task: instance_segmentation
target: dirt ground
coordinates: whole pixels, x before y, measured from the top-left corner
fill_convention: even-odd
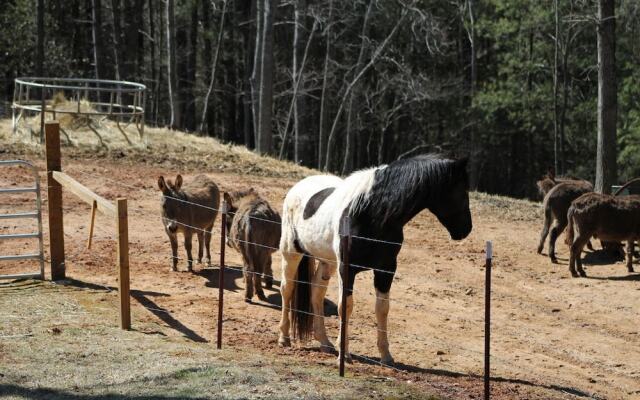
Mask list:
[[[494,259],[492,305],[492,369],[495,399],[572,399],[577,398],[640,399],[640,331],[638,309],[640,302],[640,274],[628,274],[622,262],[604,265],[595,254],[587,254],[587,279],[571,279],[567,268],[568,248],[558,239],[559,266],[551,264],[548,258],[535,253],[542,221],[540,204],[480,194],[472,194],[473,231],[466,240],[455,243],[432,215],[425,211],[408,224],[392,290],[389,335],[397,370],[372,365],[367,359],[378,360],[375,338],[374,292],[371,273],[360,274],[355,285],[355,307],[351,324],[351,352],[358,356],[355,363],[347,367],[350,374],[369,374],[407,381],[450,399],[480,398],[482,393],[484,285],[484,247],[486,239],[494,242]],[[212,242],[213,266],[196,265],[194,274],[186,272],[186,260],[181,260],[178,272],[170,272],[170,247],[160,221],[157,176],[182,173],[186,180],[203,171],[216,181],[222,191],[254,187],[278,209],[287,191],[298,178],[259,176],[219,169],[214,160],[207,168],[128,156],[97,156],[63,150],[63,170],[107,199],[128,197],[129,207],[131,286],[133,290],[134,325],[155,321],[164,325],[167,333],[200,343],[215,340],[220,232],[217,220]],[[245,351],[327,365],[335,363],[334,356],[318,353],[317,343],[296,344],[290,350],[276,347],[280,297],[277,291],[267,292],[269,302],[244,303],[242,275],[231,269],[225,278],[224,342],[241,356]],[[115,259],[114,222],[98,215],[92,250],[85,250],[90,208],[66,192],[64,196],[65,249],[67,256],[67,275],[79,281],[106,286],[115,286]],[[332,279],[326,306],[329,316],[326,322],[331,338],[337,336],[337,279]],[[40,167],[44,166],[40,152],[14,154],[15,149],[0,154],[0,159],[30,158]],[[17,196],[9,202],[2,198],[0,213],[29,206],[27,199]],[[0,187],[12,184],[27,176],[16,168],[10,174],[0,173]],[[33,248],[33,242],[9,245],[0,241],[0,254]],[[0,264],[0,273],[33,269],[33,263]],[[4,233],[24,229],[11,220],[0,221]],[[227,262],[238,267],[241,259],[234,250],[227,250]],[[279,256],[274,253],[274,275],[279,276]],[[179,257],[187,257],[181,244]]]

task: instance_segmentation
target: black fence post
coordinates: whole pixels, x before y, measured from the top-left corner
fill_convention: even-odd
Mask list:
[[[218,312],[217,339],[217,349],[221,349],[222,343],[222,329],[223,317],[224,283],[225,256],[226,234],[226,224],[228,205],[223,199],[221,211],[221,230],[220,253],[219,280],[219,289]]]
[[[484,400],[490,400],[490,329],[491,325],[490,320],[490,313],[491,309],[490,305],[491,297],[491,279],[492,257],[492,242],[487,240],[486,245],[485,284],[485,332],[484,355]]]
[[[340,343],[339,375],[344,378],[345,365],[347,325],[347,292],[349,285],[349,256],[351,243],[350,220],[348,216],[345,216],[341,219],[339,232],[340,232],[341,265],[342,287],[341,306]]]

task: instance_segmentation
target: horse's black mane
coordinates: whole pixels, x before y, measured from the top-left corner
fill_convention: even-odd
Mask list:
[[[424,208],[426,204],[437,201],[444,188],[457,183],[462,177],[466,180],[466,174],[456,176],[454,166],[455,160],[447,159],[435,154],[426,154],[410,158],[397,160],[384,167],[376,170],[373,185],[369,193],[362,194],[353,200],[349,213],[352,218],[366,215],[372,224],[381,227],[391,220],[403,220],[408,215],[414,215],[417,207]]]

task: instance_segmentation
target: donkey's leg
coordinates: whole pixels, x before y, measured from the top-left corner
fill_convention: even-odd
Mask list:
[[[582,267],[581,254],[584,247],[589,240],[591,235],[584,235],[579,232],[578,231],[578,235],[571,246],[570,271],[573,277],[577,277],[579,276],[586,277],[586,273]],[[571,262],[573,258],[573,263]]]
[[[553,263],[557,263],[557,259],[555,255],[555,247],[556,241],[559,235],[563,232],[566,227],[568,222],[566,216],[562,216],[557,219],[552,228],[549,239],[549,257]]]
[[[272,289],[273,285],[273,281],[272,258],[270,254],[265,261],[263,273],[262,275],[264,279],[266,289]]]
[[[202,231],[200,229],[197,234],[198,240],[198,262],[199,264],[202,263],[203,251],[203,237],[204,235]]]
[[[243,272],[245,284],[245,302],[251,302],[254,292],[254,274],[250,265],[245,261],[243,268]]]
[[[187,253],[188,261],[188,271],[191,272],[193,268],[192,244],[192,240],[193,232],[190,230],[185,230],[184,235],[184,245]]]
[[[379,350],[382,364],[390,365],[394,362],[389,350],[388,333],[388,324],[387,324],[390,305],[390,292],[384,293],[377,289],[376,290],[376,303],[375,308],[377,323],[377,345]]]
[[[633,255],[634,243],[633,239],[629,239],[627,243],[627,252],[626,256],[627,258],[626,262],[627,268],[630,273],[634,272],[633,265],[632,266],[633,259]]]
[[[553,219],[553,216],[551,208],[547,206],[545,208],[544,223],[540,238],[539,244],[537,250],[538,255],[543,251],[544,245],[545,240],[549,232],[549,229]]]
[[[253,274],[252,272],[253,277],[254,289],[259,299],[266,302],[267,298],[263,290],[262,285],[262,271],[254,270]]]
[[[282,269],[280,289],[282,300],[282,309],[281,320],[279,325],[280,331],[278,342],[279,346],[287,347],[291,345],[290,336],[290,310],[292,297],[295,286],[295,279],[298,266],[302,258],[302,255],[297,253],[282,253]]]
[[[212,235],[211,230],[212,232],[213,225],[210,226],[206,228],[205,227],[204,238],[204,243],[206,250],[206,257],[205,262],[207,266],[211,266],[210,241],[211,242]]]
[[[324,323],[324,301],[330,280],[335,273],[337,267],[334,263],[320,262],[316,270],[312,280],[312,308],[314,316],[314,338],[320,342],[322,352],[335,352],[334,346],[328,339]]]
[[[178,257],[178,244],[177,235],[178,234],[174,233],[167,232],[169,237],[171,246],[172,254],[172,271],[177,271]]]

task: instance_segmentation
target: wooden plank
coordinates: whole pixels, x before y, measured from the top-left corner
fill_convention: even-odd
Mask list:
[[[131,328],[130,295],[129,256],[128,225],[127,204],[127,199],[123,198],[118,198],[116,202],[117,206],[116,224],[117,228],[117,238],[118,244],[117,248],[118,284],[118,290],[120,306],[120,325],[122,329],[128,330]]]
[[[109,201],[93,192],[89,189],[68,175],[62,172],[54,171],[53,173],[53,177],[58,183],[88,204],[93,205],[94,200],[97,204],[97,210],[110,217],[113,217],[117,215],[115,206]]]
[[[45,123],[45,141],[47,173],[48,208],[49,222],[50,253],[51,261],[51,280],[58,280],[65,279],[64,233],[63,226],[62,193],[62,187],[54,178],[53,173],[61,171],[60,140],[60,129],[58,121],[54,121]]]

